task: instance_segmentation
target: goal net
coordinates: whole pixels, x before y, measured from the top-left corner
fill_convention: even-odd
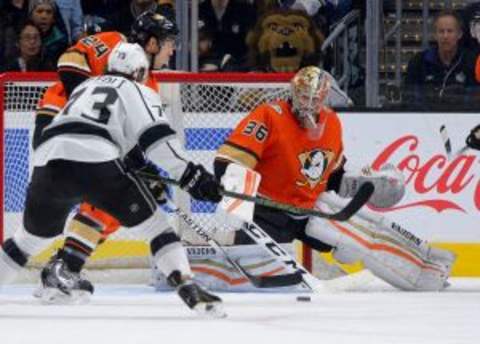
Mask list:
[[[288,82],[292,75],[280,74],[226,74],[158,73],[156,75],[160,88],[160,93],[165,110],[192,160],[202,164],[211,170],[216,149],[220,146],[236,124],[252,109],[263,102],[286,97]],[[22,225],[22,216],[28,180],[32,170],[31,161],[32,153],[31,142],[33,131],[36,105],[46,87],[55,81],[57,75],[46,73],[13,73],[0,76],[0,108],[3,113],[1,186],[3,196],[1,200],[3,209],[0,233],[0,240],[7,238]],[[136,233],[123,228],[102,244],[91,258],[87,267],[91,269],[132,268],[148,268],[148,244],[138,239]],[[217,212],[215,207],[212,203],[195,201],[182,191],[172,190],[176,202],[207,230],[215,230],[220,238],[240,223]],[[187,230],[174,216],[170,216],[171,223],[179,232],[187,245],[205,245],[192,231]],[[42,265],[61,243],[60,237],[56,244],[31,262],[33,267]]]

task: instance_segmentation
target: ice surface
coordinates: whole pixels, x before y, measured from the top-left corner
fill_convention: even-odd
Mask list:
[[[188,309],[173,292],[158,293],[148,286],[97,285],[97,291],[89,305],[71,306],[43,306],[32,297],[33,286],[9,286],[0,291],[0,344],[29,344],[54,343],[71,344],[110,343],[114,344],[135,343],[160,343],[164,344],[191,343],[238,343],[259,344],[282,343],[322,343],[387,344],[391,343],[414,344],[436,343],[471,344],[480,342],[480,279],[453,279],[451,288],[442,293],[425,293],[399,292],[377,280],[357,286],[353,290],[312,295],[312,302],[297,302],[295,294],[233,294],[223,293],[228,319],[202,319]]]

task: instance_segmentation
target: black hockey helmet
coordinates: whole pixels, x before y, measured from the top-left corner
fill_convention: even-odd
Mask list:
[[[179,32],[179,31],[173,17],[165,15],[160,12],[151,11],[147,11],[138,16],[131,28],[128,42],[137,43],[144,46],[152,36],[157,38],[159,44],[167,39],[175,39]]]

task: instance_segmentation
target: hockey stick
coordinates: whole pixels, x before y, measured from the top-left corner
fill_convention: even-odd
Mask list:
[[[221,187],[220,194],[224,196],[235,198],[255,203],[261,205],[289,212],[294,214],[314,216],[337,221],[346,221],[351,217],[362,207],[367,203],[374,191],[374,187],[372,183],[366,181],[359,189],[355,195],[345,207],[336,213],[325,213],[315,209],[311,209],[301,208],[263,198],[255,197],[243,194],[225,190]],[[147,180],[158,181],[166,184],[179,185],[179,182],[173,179],[157,175],[144,172],[137,172],[137,175]]]
[[[220,251],[228,262],[233,266],[253,284],[256,288],[266,288],[296,285],[302,282],[303,280],[301,272],[297,271],[290,273],[281,275],[269,276],[254,276],[250,274],[236,261],[231,258],[223,247],[205,230],[199,225],[185,212],[178,207],[172,207],[175,214],[185,222],[191,230],[192,230],[214,248]]]
[[[297,275],[300,277],[300,281],[305,288],[312,291],[322,291],[326,289],[317,278],[312,275],[300,264],[294,259],[273,239],[259,226],[252,222],[244,224],[246,225],[241,228],[255,243],[261,246],[280,262],[290,274]]]
[[[442,140],[447,156],[448,160],[451,160],[457,157],[462,154],[470,148],[466,145],[459,149],[454,153],[452,153],[452,147],[450,138],[448,134],[448,132],[445,125],[441,125],[440,129],[439,129]]]

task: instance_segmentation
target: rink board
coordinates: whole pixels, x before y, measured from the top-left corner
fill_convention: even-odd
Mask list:
[[[399,222],[406,228],[419,236],[437,244],[454,250],[460,256],[454,269],[454,276],[480,276],[480,264],[476,264],[480,259],[480,228],[479,223],[480,197],[480,173],[478,152],[468,151],[451,161],[447,159],[439,131],[440,125],[445,124],[449,131],[454,151],[462,147],[467,133],[479,122],[477,114],[443,113],[348,113],[340,113],[344,130],[345,153],[348,159],[347,167],[354,169],[370,164],[378,166],[390,161],[405,173],[407,190],[406,197],[396,207],[385,212],[386,215]],[[28,163],[31,153],[28,142],[32,134],[24,128],[7,127],[5,147],[6,156],[5,185],[6,217],[20,217],[23,210],[24,193],[14,198],[9,197],[11,191],[18,191],[19,185],[26,185],[30,168]],[[186,141],[186,150],[198,156],[211,156],[232,129],[218,126],[219,121],[205,121],[206,117],[218,118],[219,114],[191,114],[184,114],[194,119],[191,126],[182,133]],[[141,243],[128,241],[105,243],[95,257],[114,257],[119,252],[132,252],[136,255],[147,256],[146,246]],[[195,215],[208,216],[216,211],[214,207],[199,206],[199,202],[192,202],[190,211]],[[228,126],[233,126],[244,114],[232,113],[224,116],[229,116]],[[6,235],[11,234],[14,228],[6,227]],[[13,135],[16,140],[8,140]],[[209,127],[205,128],[206,123],[210,123]]]

